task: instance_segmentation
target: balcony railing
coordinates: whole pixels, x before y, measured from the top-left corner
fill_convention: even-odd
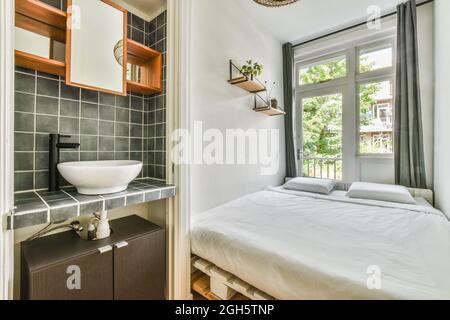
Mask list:
[[[335,180],[340,181],[342,180],[342,158],[326,158],[308,157],[304,157],[303,160],[303,176],[307,177],[322,178]]]

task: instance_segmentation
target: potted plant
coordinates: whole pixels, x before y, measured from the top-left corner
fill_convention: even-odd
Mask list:
[[[263,66],[257,62],[253,62],[252,60],[248,60],[245,65],[241,68],[241,71],[246,77],[251,79],[252,81],[254,77],[257,77],[261,75],[263,71]]]

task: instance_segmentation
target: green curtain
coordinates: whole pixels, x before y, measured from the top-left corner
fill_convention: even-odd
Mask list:
[[[287,177],[298,177],[297,171],[296,146],[294,134],[294,130],[295,126],[294,121],[294,93],[293,79],[294,77],[294,63],[293,46],[290,42],[283,45],[283,67],[284,101],[286,115],[285,118],[285,130],[286,152],[286,163]]]
[[[395,166],[395,173],[396,183],[407,187],[418,188],[427,188],[424,156],[422,118],[419,73],[417,34],[417,18],[416,5],[414,0],[398,5],[397,10],[398,17],[397,34],[397,59],[396,82],[395,115],[395,136],[394,140]]]

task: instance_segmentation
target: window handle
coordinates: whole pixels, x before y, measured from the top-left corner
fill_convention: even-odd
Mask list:
[[[302,149],[297,149],[297,160],[301,160],[303,156],[304,153],[303,153]]]

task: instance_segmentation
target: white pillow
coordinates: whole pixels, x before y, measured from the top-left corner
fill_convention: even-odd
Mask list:
[[[380,184],[359,182],[354,182],[351,186],[347,194],[347,196],[351,198],[355,198],[375,200],[409,204],[416,204],[416,202],[406,187],[395,185]]]
[[[328,195],[335,187],[335,181],[326,179],[306,178],[300,177],[299,178],[295,178],[287,182],[283,187],[290,190],[302,191],[315,193],[324,194]]]

